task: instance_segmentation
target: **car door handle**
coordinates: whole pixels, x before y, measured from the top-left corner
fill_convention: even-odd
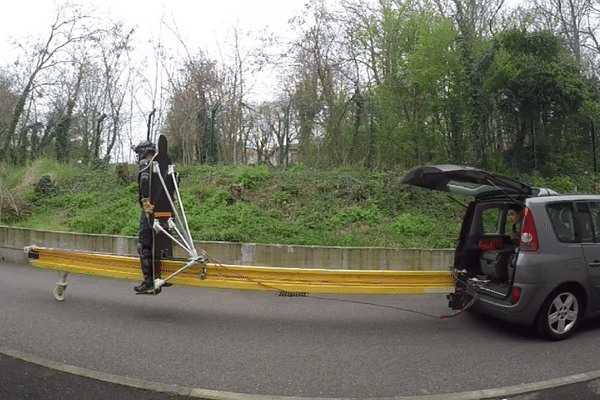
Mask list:
[[[589,262],[589,267],[591,268],[595,268],[600,267],[600,261],[596,260],[594,262],[590,263]]]

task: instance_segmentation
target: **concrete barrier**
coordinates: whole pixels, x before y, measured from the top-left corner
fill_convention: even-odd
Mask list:
[[[389,270],[432,271],[447,270],[453,265],[454,251],[450,249],[414,249],[373,247],[361,248],[263,244],[195,241],[196,248],[205,250],[212,259],[222,264],[265,266],[274,267],[365,270]],[[90,251],[125,255],[136,254],[136,241],[134,237],[107,235],[99,235],[50,231],[0,226],[0,259],[16,263],[27,263],[27,255],[22,251],[25,246],[33,245],[50,248]],[[175,257],[183,257],[187,256],[179,249],[174,249]]]

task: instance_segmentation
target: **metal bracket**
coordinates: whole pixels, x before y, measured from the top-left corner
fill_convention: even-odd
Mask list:
[[[206,262],[203,256],[198,256],[192,259],[185,265],[178,270],[173,273],[165,279],[156,279],[154,282],[155,289],[159,289],[163,286],[170,280],[181,273],[185,270],[193,266],[198,264],[202,265],[201,280],[203,273],[206,277],[206,268],[205,266]]]

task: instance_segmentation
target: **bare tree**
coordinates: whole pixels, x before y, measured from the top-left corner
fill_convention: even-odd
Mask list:
[[[292,43],[289,53],[293,54],[296,70],[295,81],[296,85],[293,106],[298,112],[300,128],[299,134],[300,150],[304,157],[309,157],[311,153],[318,159],[340,165],[345,162],[348,154],[348,144],[344,134],[344,126],[347,122],[350,98],[347,94],[353,85],[349,78],[352,74],[347,69],[352,66],[348,61],[348,55],[345,48],[345,38],[337,13],[328,8],[324,0],[313,0],[307,4],[304,13],[292,19],[291,24],[298,33],[298,39]]]
[[[271,165],[287,165],[289,162],[289,154],[290,146],[294,138],[290,130],[290,121],[291,101],[272,101],[261,103],[254,111],[251,115],[251,126],[249,138],[249,146],[256,151],[257,163],[262,164],[267,163]]]
[[[216,162],[219,158],[217,146],[217,119],[220,111],[223,83],[222,73],[215,61],[207,59],[203,53],[199,52],[191,61],[184,63],[176,76],[172,76],[170,80],[170,107],[167,114],[164,130],[172,141],[172,147],[176,150],[181,161],[186,164],[207,162]]]
[[[12,111],[18,99],[18,95],[15,92],[14,88],[15,84],[14,77],[6,70],[0,70],[0,139],[8,130],[11,123]]]
[[[17,101],[13,110],[9,127],[0,138],[1,153],[5,160],[9,157],[14,162],[23,162],[20,156],[15,156],[14,152],[9,152],[12,143],[15,148],[25,148],[27,144],[27,137],[28,133],[26,116],[27,102],[31,100],[32,92],[48,82],[37,82],[41,72],[50,70],[67,61],[69,46],[88,39],[93,36],[96,32],[90,29],[86,22],[92,18],[91,12],[86,12],[77,6],[65,4],[57,9],[55,17],[46,38],[37,42],[30,48],[25,48],[24,44],[20,46],[26,51],[27,64],[24,66],[28,72],[28,76],[21,90]],[[22,150],[16,154],[23,154]]]
[[[243,31],[238,26],[232,26],[231,35],[226,41],[229,55],[224,57],[223,64],[226,71],[224,78],[224,96],[223,109],[224,117],[221,121],[223,137],[221,151],[224,161],[235,164],[246,163],[246,147],[251,126],[251,122],[247,115],[252,111],[248,104],[248,96],[254,83],[251,77],[260,70],[260,63],[255,55],[255,49],[244,47],[243,38],[251,34]]]
[[[104,81],[104,95],[106,109],[105,113],[109,122],[109,130],[106,136],[106,148],[104,159],[109,160],[115,144],[119,138],[123,125],[132,116],[124,115],[124,103],[133,79],[133,71],[131,67],[130,54],[133,49],[131,43],[134,29],[126,28],[122,22],[116,22],[108,29],[96,34],[95,42],[99,49]]]
[[[564,39],[565,43],[579,64],[582,71],[589,76],[600,76],[600,1],[596,0],[536,0],[532,8],[533,14],[538,17],[533,21],[541,28],[551,30]]]
[[[71,148],[70,141],[70,132],[73,122],[73,115],[75,107],[79,94],[81,85],[85,72],[85,64],[81,64],[76,74],[75,81],[72,87],[67,89],[67,98],[66,103],[61,111],[58,121],[54,130],[55,148],[56,159],[60,162],[68,162],[70,157],[70,152]]]
[[[277,159],[278,165],[290,165],[290,152],[292,143],[296,142],[296,137],[295,133],[292,129],[291,116],[291,108],[292,104],[291,100],[279,100],[274,105],[274,113],[276,117],[272,119],[272,129],[277,142],[278,157]]]
[[[543,28],[552,30],[565,39],[565,41],[578,63],[582,63],[582,47],[584,39],[584,28],[592,7],[590,0],[535,0],[534,5]]]

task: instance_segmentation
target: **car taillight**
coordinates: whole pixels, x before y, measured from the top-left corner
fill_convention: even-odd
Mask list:
[[[532,252],[537,251],[539,247],[538,242],[537,234],[534,222],[533,217],[529,209],[526,206],[523,210],[523,217],[521,226],[520,239],[520,251]]]
[[[519,300],[521,296],[521,289],[517,287],[512,288],[511,304],[516,304]]]

